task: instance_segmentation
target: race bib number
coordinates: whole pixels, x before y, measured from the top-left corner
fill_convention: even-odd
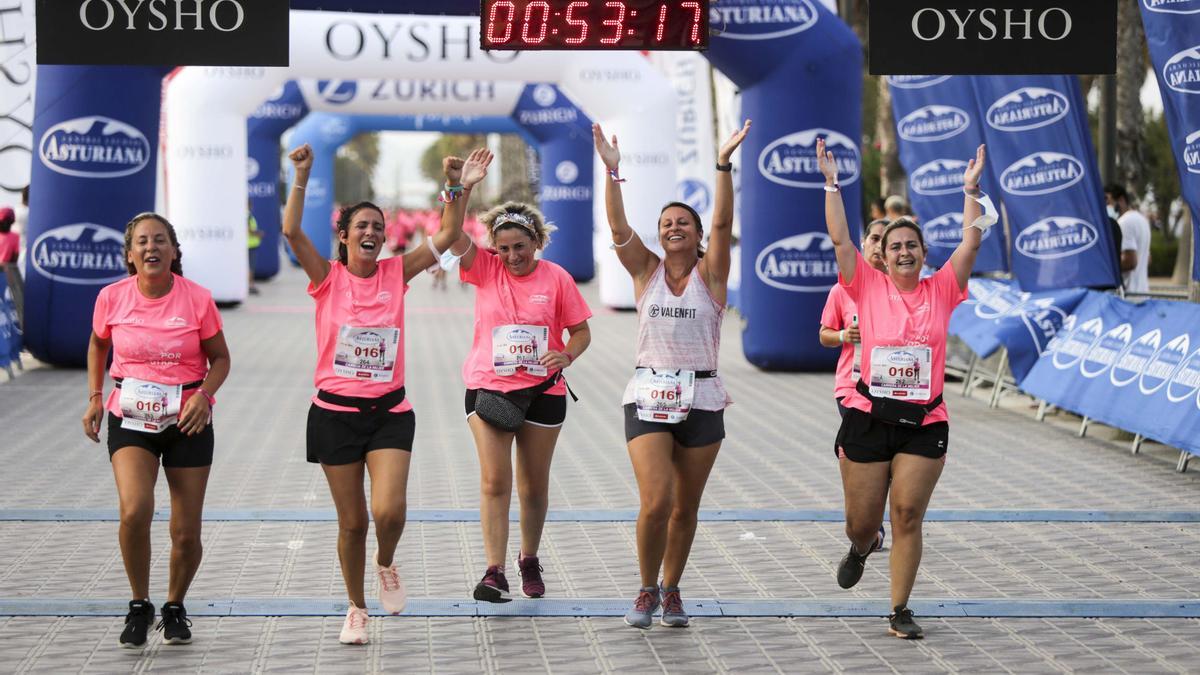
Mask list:
[[[498,326],[492,329],[493,369],[497,375],[506,376],[515,374],[518,368],[524,368],[529,374],[543,376],[548,374],[546,367],[540,364],[539,360],[548,350],[549,327],[519,324]]]
[[[127,377],[122,380],[119,401],[122,414],[121,428],[151,433],[158,433],[177,422],[181,408],[182,388],[180,384],[168,385]]]
[[[928,400],[931,395],[931,374],[932,350],[926,346],[911,346],[895,347],[875,346],[871,353],[869,392],[873,396],[905,400]]]
[[[861,343],[857,344],[852,343],[849,347],[853,350],[852,367],[852,374],[851,381],[856,382],[861,379],[862,361],[862,348]]]
[[[690,370],[666,371],[659,371],[649,368],[638,368],[635,372],[636,407],[639,420],[672,424],[684,421],[690,412],[694,396],[695,372]]]
[[[338,376],[363,381],[392,381],[398,351],[399,329],[392,327],[361,327],[341,326],[334,352],[333,363],[333,372]]]

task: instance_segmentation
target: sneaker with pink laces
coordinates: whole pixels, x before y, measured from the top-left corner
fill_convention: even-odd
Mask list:
[[[351,602],[339,637],[340,644],[355,645],[364,645],[368,643],[368,635],[367,631],[368,613],[366,609],[357,607]]]
[[[398,573],[394,560],[392,564],[386,567],[380,565],[378,561],[378,551],[374,560],[379,589],[379,599],[384,610],[393,615],[399,614],[404,610],[406,603],[406,588]]]
[[[517,561],[519,571],[522,581],[522,591],[526,598],[542,598],[545,593],[545,586],[541,574],[543,569],[537,556],[530,556],[519,554]]]

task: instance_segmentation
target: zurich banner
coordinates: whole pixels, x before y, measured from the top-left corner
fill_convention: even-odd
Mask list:
[[[1120,282],[1115,249],[1105,210],[1105,203],[1089,129],[1085,102],[1075,76],[980,76],[970,77],[983,118],[982,131],[988,146],[988,171],[1000,181],[1000,195],[1006,210],[1012,241],[1012,271],[1023,289],[1034,291],[1073,287],[1117,287]]]
[[[817,166],[815,143],[821,137],[834,155],[852,232],[860,229],[862,46],[851,30],[817,0],[724,0],[712,5],[711,23],[723,31],[711,40],[707,58],[741,89],[742,117],[753,119],[755,125],[740,148],[741,284],[738,303],[744,320],[743,353],[753,365],[770,370],[824,370],[833,368],[838,352],[820,347],[815,335],[828,290],[837,282],[838,271],[833,246],[824,226],[824,179]]]
[[[1200,0],[1141,0],[1141,11],[1150,53],[1159,86],[1183,195],[1190,208],[1194,248],[1192,278],[1200,281]]]
[[[296,83],[290,80],[272,98],[262,104],[247,121],[248,191],[251,210],[263,238],[254,259],[254,274],[256,279],[269,279],[278,273],[280,265],[281,227],[281,201],[278,192],[280,173],[280,138],[282,133],[308,114],[308,108]]]
[[[957,307],[951,317],[949,332],[961,339],[981,358],[986,358],[1002,347],[1007,350],[1010,368],[1015,380],[1020,384],[1074,309],[1088,292],[1084,289],[1070,289],[1034,293],[1021,290],[1016,284],[1002,280],[971,279],[969,283],[969,298]]]
[[[40,66],[37,83],[37,107],[33,130],[36,147],[31,179],[38,188],[31,190],[25,294],[25,344],[37,359],[59,366],[85,366],[94,300],[103,286],[128,276],[124,252],[124,226],[137,212],[153,210],[155,202],[155,173],[163,67],[132,67]],[[186,249],[181,262],[187,271]]]
[[[1137,305],[1108,294],[1090,290],[1022,382],[1022,389],[1055,405],[1102,422],[1200,455],[1200,304],[1152,300]]]
[[[943,266],[962,240],[963,174],[978,145],[984,142],[981,116],[969,78],[960,76],[896,76],[888,77],[899,142],[900,160],[909,178],[909,194],[912,207],[919,218],[928,248],[927,264],[937,268]],[[985,232],[974,270],[978,272],[1008,271],[1003,227],[993,227]],[[996,176],[985,171],[983,189],[989,194],[998,196]]]
[[[544,253],[547,259],[560,265],[578,282],[590,281],[595,275],[593,252],[593,145],[590,119],[558,88],[549,84],[533,84],[527,86],[512,113],[515,122],[537,140],[541,167],[538,200],[546,219],[558,227]]]

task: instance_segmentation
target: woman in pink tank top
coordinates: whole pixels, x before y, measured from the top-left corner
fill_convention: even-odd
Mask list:
[[[862,354],[860,378],[841,401],[846,408],[834,447],[842,475],[849,551],[838,564],[837,581],[842,588],[853,588],[862,577],[867,557],[880,547],[885,504],[889,501],[893,543],[891,554],[891,634],[908,640],[924,636],[907,605],[921,559],[923,517],[944,465],[949,433],[948,417],[942,395],[948,323],[953,308],[966,298],[967,286],[984,231],[995,222],[994,207],[978,187],[986,154],[982,144],[964,172],[963,238],[945,265],[929,278],[919,278],[927,250],[920,227],[909,218],[898,218],[885,228],[881,242],[887,271],[876,270],[863,258],[850,239],[834,158],[820,138],[817,143],[818,164],[825,177],[827,230],[835,247],[840,276],[839,286],[857,306]]]
[[[318,391],[309,410],[307,429],[307,460],[322,465],[338,515],[338,555],[350,605],[339,639],[344,644],[367,643],[367,617],[363,585],[368,514],[363,482],[365,471],[371,475],[371,507],[378,546],[374,561],[382,609],[395,615],[403,610],[407,596],[393,557],[406,519],[406,491],[416,420],[404,388],[404,298],[410,279],[439,262],[440,255],[459,238],[470,189],[484,178],[493,155],[485,149],[475,150],[466,161],[449,156],[442,161],[447,181],[440,229],[422,245],[398,257],[376,260],[386,242],[384,216],[380,208],[366,201],[343,209],[337,221],[338,259],[331,262],[319,254],[300,226],[305,190],[313,162],[312,149],[306,144],[289,154],[295,168],[295,181],[284,209],[283,232],[311,282],[307,290],[316,302],[317,364],[314,379]]]
[[[638,311],[637,363],[623,397],[627,446],[639,487],[641,506],[636,527],[641,589],[624,622],[638,628],[649,628],[660,605],[663,626],[680,627],[688,625],[678,586],[692,545],[703,490],[724,438],[723,411],[731,402],[717,373],[720,330],[727,296],[734,200],[731,157],[750,130],[749,120],[723,144],[718,154],[715,202],[707,250],[702,249],[703,227],[697,211],[680,202],[669,202],[659,214],[657,231],[662,257],[646,246],[626,220],[618,170],[621,156],[615,135],[609,143],[598,124],[592,126],[596,149],[609,173],[604,196],[614,249],[633,279]]]

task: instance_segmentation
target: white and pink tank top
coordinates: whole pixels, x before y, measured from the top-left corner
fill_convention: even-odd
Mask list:
[[[698,371],[714,371],[718,369],[721,323],[726,309],[714,299],[695,266],[682,294],[677,296],[672,293],[665,280],[665,266],[660,263],[637,302],[638,324],[636,367],[649,367],[659,369],[682,369]],[[714,411],[722,410],[732,403],[719,376],[696,379],[692,409]],[[623,394],[622,405],[634,403],[636,399],[634,381],[632,376]]]

